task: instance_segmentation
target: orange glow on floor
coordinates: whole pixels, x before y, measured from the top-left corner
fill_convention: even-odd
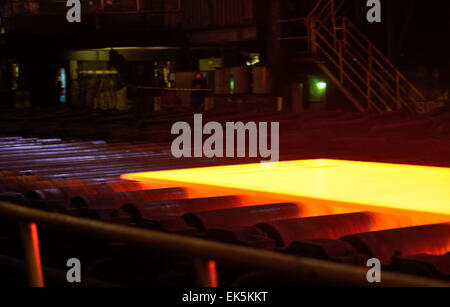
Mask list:
[[[165,186],[179,186],[216,191],[222,194],[247,194],[304,203],[310,205],[329,205],[345,208],[351,208],[355,211],[365,210],[391,213],[406,214],[417,213],[416,218],[430,218],[434,221],[450,221],[450,168],[445,168],[364,162],[359,162],[321,159],[283,162],[271,165],[252,164],[152,172],[122,175],[122,179],[135,180]]]

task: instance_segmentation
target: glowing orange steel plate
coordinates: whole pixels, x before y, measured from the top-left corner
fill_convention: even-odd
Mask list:
[[[260,195],[292,201],[299,201],[311,204],[317,203],[351,207],[357,209],[395,212],[414,211],[421,214],[442,215],[448,216],[450,221],[450,169],[446,168],[376,163],[332,160],[303,160],[299,161],[280,162],[272,167],[263,167],[259,164],[252,164],[164,171],[122,175],[123,179],[135,180],[170,186],[182,186],[194,188],[211,188],[219,189],[223,192]]]

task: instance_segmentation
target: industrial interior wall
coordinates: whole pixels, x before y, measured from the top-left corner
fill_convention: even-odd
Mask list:
[[[197,29],[213,27],[236,26],[251,24],[254,20],[254,0],[182,0],[182,11],[183,27],[189,29]]]
[[[195,72],[176,72],[175,74],[176,86],[178,88],[191,88],[192,86],[192,81],[194,80],[195,76]],[[190,107],[191,103],[191,92],[187,91],[178,91],[176,94],[176,99],[180,102],[181,106],[186,107]]]

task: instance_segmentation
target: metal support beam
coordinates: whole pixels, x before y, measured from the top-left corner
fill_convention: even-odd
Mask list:
[[[199,258],[195,258],[194,263],[196,271],[197,276],[198,286],[203,287],[218,287],[218,283],[216,267],[216,262],[213,260],[206,260]]]
[[[35,223],[19,223],[24,252],[26,265],[29,284],[32,287],[43,287],[44,283],[40,253],[38,234],[37,227]]]
[[[254,249],[245,247],[164,233],[119,225],[33,209],[6,202],[0,202],[0,216],[8,217],[19,222],[36,222],[45,227],[60,229],[67,229],[94,238],[119,241],[123,241],[133,245],[160,250],[164,252],[182,253],[193,258],[210,259],[253,269],[261,270],[304,281],[319,281],[332,284],[343,284],[361,286],[372,286],[366,281],[367,270],[363,268],[324,261],[287,255],[280,253]],[[425,287],[450,287],[448,282],[386,272],[383,275],[383,282],[376,285],[390,287],[394,286]]]

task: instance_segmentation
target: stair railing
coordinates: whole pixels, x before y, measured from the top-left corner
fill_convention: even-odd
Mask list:
[[[373,109],[379,112],[398,110],[404,110],[414,112],[425,111],[425,99],[423,95],[353,23],[346,17],[335,17],[342,8],[345,1],[325,0],[319,0],[310,12],[307,17],[281,20],[281,24],[300,22],[305,25],[305,35],[291,35],[278,38],[282,40],[307,40],[309,51],[318,62],[322,56],[331,65],[320,64],[322,69],[327,69],[327,74],[332,74],[337,71],[332,77],[343,91],[345,87],[352,87],[347,90],[347,97],[354,95],[351,99],[358,109],[368,110]],[[365,100],[368,104],[362,108],[359,99]]]

